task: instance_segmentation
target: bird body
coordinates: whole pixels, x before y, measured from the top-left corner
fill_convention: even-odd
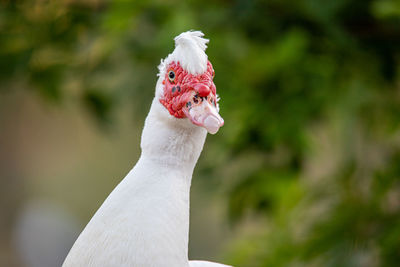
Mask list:
[[[141,141],[141,155],[137,163],[134,167],[108,197],[87,225],[73,246],[64,263],[63,267],[92,266],[146,266],[167,266],[188,267],[225,266],[209,262],[188,260],[189,208],[189,198],[192,175],[193,171],[206,139],[207,131],[214,131],[217,126],[222,126],[223,120],[218,116],[217,106],[212,106],[205,100],[193,103],[193,107],[188,107],[187,100],[194,101],[192,89],[188,89],[181,82],[182,92],[186,96],[178,95],[174,96],[185,101],[182,106],[177,99],[172,100],[171,95],[166,96],[167,84],[173,79],[166,80],[168,67],[171,62],[179,62],[185,67],[186,60],[176,57],[170,62],[166,59],[160,66],[160,77],[156,86],[156,96],[153,101],[143,129]],[[206,47],[198,47],[197,41],[203,40],[199,32],[188,32],[180,35],[190,46],[183,50],[187,54],[191,49],[190,45],[195,45],[195,49],[204,51]],[[188,64],[192,67],[190,75],[201,75],[203,70],[196,73],[196,64]],[[187,118],[181,118],[172,115],[185,108],[182,114],[188,114]],[[175,107],[166,107],[175,100]],[[170,101],[161,101],[169,97]],[[174,52],[180,48],[178,44]],[[189,60],[193,60],[193,56],[189,56]]]

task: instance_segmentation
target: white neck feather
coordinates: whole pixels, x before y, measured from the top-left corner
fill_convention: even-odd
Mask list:
[[[207,132],[204,128],[193,125],[188,119],[178,119],[170,115],[164,106],[163,107],[156,97],[153,101],[150,111],[146,119],[141,141],[142,156],[156,161],[165,166],[169,166],[174,167],[178,166],[186,168],[192,171],[199,157],[203,147],[207,133]]]
[[[143,130],[141,142],[142,154],[137,164],[109,196],[83,231],[71,250],[64,263],[63,267],[72,266],[188,266],[189,202],[190,187],[193,170],[203,147],[207,132],[204,128],[195,126],[186,119],[177,119],[171,116],[168,112],[159,102],[157,96],[153,102]]]

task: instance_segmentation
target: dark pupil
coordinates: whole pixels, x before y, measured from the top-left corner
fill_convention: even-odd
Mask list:
[[[169,77],[170,79],[174,79],[175,75],[174,72],[171,71],[169,74]]]

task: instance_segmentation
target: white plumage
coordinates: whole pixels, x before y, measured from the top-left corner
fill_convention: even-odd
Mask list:
[[[165,66],[173,61],[179,61],[183,68],[189,72],[195,74],[199,74],[205,72],[207,68],[207,62],[208,58],[205,52],[209,40],[202,38],[205,35],[199,31],[188,31],[181,34],[174,38],[176,47],[174,51],[164,60],[161,63],[159,67],[160,72],[159,75],[161,78],[165,71]]]
[[[135,166],[108,197],[90,221],[77,240],[68,255],[63,265],[64,267],[113,266],[128,266],[149,267],[153,266],[184,267],[220,267],[225,265],[202,261],[188,261],[189,208],[189,195],[193,170],[203,147],[207,133],[206,129],[195,125],[186,118],[174,118],[159,101],[164,89],[163,82],[167,65],[173,61],[179,61],[183,68],[193,74],[202,74],[207,68],[207,57],[205,52],[207,40],[202,38],[203,34],[199,32],[186,32],[175,38],[176,48],[160,65],[160,76],[156,86],[156,94],[145,122],[141,140],[141,146],[142,152],[140,158]],[[217,113],[216,108],[203,102],[205,112],[211,112]]]

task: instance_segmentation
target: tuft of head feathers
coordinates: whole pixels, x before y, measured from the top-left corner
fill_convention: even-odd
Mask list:
[[[159,66],[159,76],[164,77],[166,70],[166,68],[172,61],[179,62],[182,67],[188,72],[195,75],[201,74],[207,71],[207,64],[208,58],[205,52],[209,39],[201,38],[205,35],[200,31],[188,31],[182,33],[174,38],[175,42],[175,47],[174,51],[165,58],[165,60],[161,60],[161,64]]]

